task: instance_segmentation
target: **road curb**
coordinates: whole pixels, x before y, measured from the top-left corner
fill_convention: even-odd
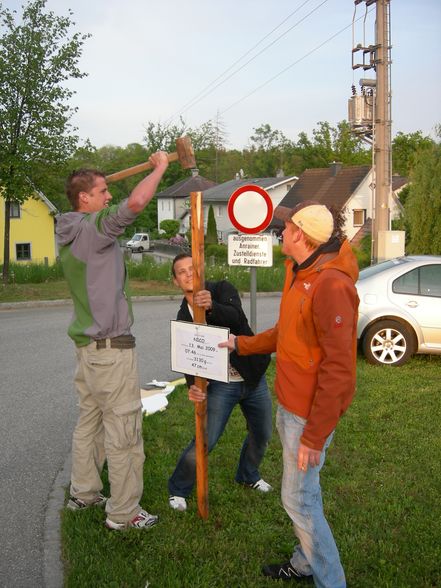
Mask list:
[[[23,301],[21,302],[8,302],[0,303],[0,310],[11,310],[23,308],[32,308],[56,306],[72,306],[73,304],[71,299],[59,299],[57,300]],[[171,294],[169,295],[139,296],[131,296],[131,302],[161,301],[160,300],[182,300],[182,294]],[[281,297],[281,292],[257,292],[257,298],[274,297],[274,296]],[[250,292],[240,293],[241,298],[250,298]]]
[[[71,299],[58,299],[56,300],[24,301],[16,302],[10,302],[0,303],[0,310],[10,310],[24,308],[29,308],[63,306],[72,306],[73,304]],[[131,302],[139,302],[155,300],[181,300],[183,295],[179,294],[180,295],[169,295],[147,296],[131,296]]]
[[[8,302],[0,303],[0,310],[11,310],[23,308],[50,307],[48,306],[68,306],[72,305],[71,299],[63,299],[59,300],[50,300],[30,301],[12,302]]]
[[[62,468],[57,475],[51,489],[45,514],[43,541],[43,578],[45,588],[62,588],[64,585],[64,568],[61,553],[61,535],[60,512],[64,508],[65,496],[65,491],[70,481],[71,463],[71,453],[69,453]]]

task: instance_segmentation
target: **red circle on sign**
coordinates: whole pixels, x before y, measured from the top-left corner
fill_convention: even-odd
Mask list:
[[[245,185],[233,192],[228,202],[228,214],[231,222],[234,226],[237,229],[241,232],[251,234],[257,233],[264,230],[271,222],[273,215],[273,205],[269,194],[261,187],[254,185]],[[267,213],[265,219],[261,224],[255,227],[246,227],[239,223],[234,214],[234,205],[238,197],[245,192],[254,192],[259,194],[264,198],[267,209]]]

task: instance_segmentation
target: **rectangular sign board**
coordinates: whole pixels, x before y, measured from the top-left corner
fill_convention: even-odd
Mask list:
[[[204,325],[182,321],[171,320],[171,370],[185,374],[229,383],[229,353],[227,348],[219,348],[217,344],[228,340],[230,332],[229,328]]]
[[[228,264],[231,266],[264,267],[271,267],[273,262],[272,236],[267,234],[239,234],[228,236]]]

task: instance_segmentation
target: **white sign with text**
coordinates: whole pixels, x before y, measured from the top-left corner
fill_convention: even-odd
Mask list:
[[[273,259],[272,238],[270,234],[252,235],[246,234],[228,235],[228,264],[231,266],[241,266],[256,267],[260,266],[267,267],[271,267],[273,263]]]
[[[227,348],[219,348],[218,344],[227,340],[231,331],[227,328],[173,320],[171,324],[171,370],[181,373],[224,382],[228,382],[229,353]]]

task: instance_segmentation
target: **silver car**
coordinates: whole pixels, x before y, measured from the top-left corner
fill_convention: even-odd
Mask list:
[[[369,267],[362,270],[356,285],[360,300],[357,336],[366,359],[373,364],[399,366],[406,362],[413,353],[441,354],[441,256],[415,255],[392,259]]]

